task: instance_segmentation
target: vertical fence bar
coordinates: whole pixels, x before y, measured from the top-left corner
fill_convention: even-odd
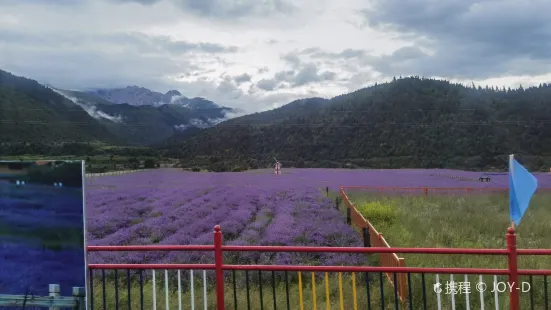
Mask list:
[[[466,290],[466,310],[470,310],[469,292],[469,291],[470,290]],[[465,283],[469,283],[470,284],[468,280],[468,275],[465,275],[464,277],[464,281]]]
[[[516,238],[515,229],[509,226],[506,238],[507,242],[508,258],[509,277],[508,281],[511,286],[510,295],[510,310],[520,310],[519,305],[519,300],[518,279],[517,251]]]
[[[328,276],[328,272],[325,272],[325,281],[326,299],[326,309],[329,310],[330,310],[331,303],[330,302],[330,296],[329,285]]]
[[[340,272],[338,273],[339,291],[339,296],[340,306],[340,310],[344,310],[343,290],[342,283],[342,273]]]
[[[232,283],[233,289],[234,305],[234,309],[237,310],[238,304],[237,296],[236,285],[236,271],[234,270],[232,270]]]
[[[181,272],[179,269],[177,272],[178,281],[177,279],[178,291],[178,310],[182,310],[182,299],[181,282]]]
[[[534,308],[534,296],[533,291],[534,290],[530,289],[530,309],[533,310]],[[531,289],[533,286],[533,277],[531,274],[529,277],[529,283]]]
[[[262,276],[262,270],[258,270],[259,282],[259,293],[260,305],[260,309],[263,310],[264,303],[263,302],[263,293]]]
[[[494,291],[495,309],[498,310],[499,310],[499,300],[498,291],[496,288]],[[497,275],[494,275],[494,281],[493,279],[494,287],[497,287],[497,283],[498,283],[497,279]],[[510,309],[512,309],[511,307]]]
[[[90,304],[91,310],[94,310],[94,286],[93,273],[93,269],[89,269],[90,280],[89,282],[90,290],[90,294],[89,298],[90,300]]]
[[[286,298],[287,310],[290,310],[290,300],[289,287],[288,278],[288,274],[287,270],[284,272],[285,276],[285,282]]]
[[[481,306],[481,310],[484,310],[485,305],[484,300],[484,295],[483,290],[480,290],[480,298]],[[481,275],[479,275],[479,283],[483,283],[483,276]]]
[[[371,303],[370,284],[369,273],[366,272],[365,275],[366,288],[367,302],[367,309],[370,310],[371,310]]]
[[[130,269],[127,269],[127,294],[128,310],[132,310],[131,303],[131,276]]]
[[[301,273],[302,272],[298,271],[298,280],[299,298],[299,302],[300,310],[304,310],[303,297],[302,291],[303,289],[302,284],[302,280]]]
[[[313,305],[313,309],[316,310],[317,310],[316,287],[315,278],[315,274],[313,271],[311,275],[312,281],[312,289]]]
[[[423,309],[426,310],[427,310],[427,304],[426,291],[426,287],[425,274],[423,273],[421,273],[422,285],[422,291],[423,305]]]
[[[276,286],[275,275],[275,271],[272,271],[271,274],[272,286],[273,302],[274,310],[278,309],[277,308],[276,295]]]
[[[206,270],[203,270],[203,287],[204,305],[204,310],[207,310],[208,305],[207,300],[207,281]],[[168,306],[167,309],[168,310]]]
[[[106,270],[102,269],[102,289],[103,305],[103,309],[105,310],[107,309],[106,304],[106,290],[105,275],[105,271]]]
[[[168,270],[165,269],[165,309],[168,310],[169,310],[169,294],[168,277]]]
[[[436,284],[437,284],[439,289],[438,289],[436,293],[437,293],[437,304],[438,310],[441,310],[441,287],[440,289],[441,285],[439,279],[439,274],[436,274]]]
[[[458,288],[457,287],[454,281],[453,274],[450,274],[450,284],[452,287],[453,288],[451,294],[451,300],[452,310],[455,310],[455,293]]]
[[[144,300],[143,283],[143,270],[141,270],[139,271],[139,275],[140,293],[140,309],[143,310],[144,310]]]
[[[155,269],[153,269],[152,272],[152,288],[153,306],[153,310],[156,310],[156,284]]]
[[[394,289],[394,295],[395,309],[397,310],[399,309],[399,305],[398,288],[397,275],[394,271],[393,275]]]
[[[409,273],[407,273],[408,289],[409,310],[413,310],[413,300],[411,284],[411,274]]]
[[[195,309],[195,305],[194,288],[194,282],[193,269],[190,269],[190,295],[191,309],[193,310]]]
[[[115,297],[115,309],[118,310],[119,308],[119,302],[118,277],[118,271],[116,268],[114,271],[114,277],[115,283],[114,281]]]
[[[380,291],[380,295],[381,309],[384,310],[385,310],[385,306],[384,291],[384,287],[383,272],[379,272]]]
[[[356,273],[352,272],[352,284],[353,302],[354,310],[358,310],[357,296],[356,285],[356,279],[355,274]]]
[[[544,297],[545,309],[547,310],[548,308],[548,293],[547,276],[545,275],[543,276],[544,284]]]
[[[250,304],[250,297],[249,280],[249,271],[247,268],[245,271],[245,277],[246,291],[247,305],[247,309],[249,310],[251,309]]]
[[[223,266],[222,243],[222,235],[221,230],[219,225],[214,226],[214,241],[215,263],[216,280],[217,310],[224,310],[225,307],[224,302],[224,279]]]

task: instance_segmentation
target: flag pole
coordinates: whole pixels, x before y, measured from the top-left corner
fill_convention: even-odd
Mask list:
[[[514,154],[510,154],[512,155],[509,155],[509,172],[512,177],[513,174],[513,166]],[[511,221],[511,228],[515,229],[515,226],[514,221]],[[511,184],[510,187],[509,191],[511,191]]]

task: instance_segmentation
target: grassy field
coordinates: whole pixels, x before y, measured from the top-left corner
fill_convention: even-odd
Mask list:
[[[391,247],[443,247],[466,248],[506,248],[506,229],[510,226],[508,193],[480,194],[468,196],[463,195],[403,196],[368,193],[353,190],[346,193],[359,210],[385,238]],[[551,224],[551,211],[549,207],[551,200],[551,193],[539,193],[533,196],[530,206],[517,229],[517,248],[551,248]],[[497,256],[400,254],[408,267],[464,267],[487,268],[507,268],[507,257]],[[547,256],[520,256],[519,261],[519,269],[551,269],[551,259]],[[543,276],[533,276],[531,289],[534,295],[534,306],[538,308],[543,307],[545,300],[544,293],[545,287]],[[529,309],[529,293],[521,293],[521,309]],[[477,281],[470,275],[472,292]],[[455,281],[464,281],[464,276],[455,276]],[[450,277],[446,276],[439,281],[444,284]],[[529,281],[529,277],[521,277],[519,281]],[[502,293],[505,303],[508,294]],[[489,277],[484,283],[491,284]]]

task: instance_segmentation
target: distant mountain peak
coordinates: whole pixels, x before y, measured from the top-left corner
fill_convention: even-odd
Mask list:
[[[164,95],[167,96],[182,96],[182,95],[179,91],[175,90],[170,90]]]

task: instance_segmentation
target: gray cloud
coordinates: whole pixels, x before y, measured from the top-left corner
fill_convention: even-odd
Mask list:
[[[366,24],[379,30],[397,33],[404,39],[414,39],[416,46],[404,48],[388,55],[371,58],[372,66],[388,76],[399,73],[404,75],[417,74],[428,76],[445,76],[459,78],[487,78],[501,75],[530,74],[541,74],[551,71],[551,20],[548,15],[551,10],[551,2],[544,0],[525,1],[507,0],[454,0],[444,1],[422,0],[409,1],[395,0],[377,0],[371,9],[363,11]],[[419,46],[428,51],[422,51]]]
[[[280,0],[267,0],[263,1],[253,0],[170,0],[183,10],[203,17],[209,17],[221,19],[230,19],[241,18],[249,16],[265,16],[277,14],[288,14],[293,12],[294,8],[290,1]],[[110,0],[113,2],[132,2],[148,5],[150,5],[164,0]]]
[[[233,53],[238,51],[238,48],[234,46],[224,46],[217,44],[202,42],[197,43],[172,39],[166,36],[153,36],[135,32],[133,33],[115,33],[99,35],[88,34],[54,33],[31,33],[13,29],[3,29],[0,32],[0,42],[12,45],[38,45],[43,48],[46,47],[59,48],[60,45],[72,45],[74,46],[88,42],[93,42],[97,44],[103,44],[116,45],[118,48],[123,46],[130,49],[145,53],[152,53],[167,52],[174,55],[179,55],[191,52],[197,52],[213,54],[220,53]]]
[[[285,57],[290,59],[290,61],[296,69],[280,71],[274,74],[273,78],[260,80],[256,85],[259,88],[267,91],[271,91],[277,88],[286,88],[287,86],[293,88],[298,87],[317,82],[330,81],[335,80],[337,76],[336,72],[328,71],[320,71],[314,63],[304,63],[295,55],[287,54]]]
[[[315,82],[332,80],[335,78],[336,74],[333,72],[328,71],[320,72],[315,64],[310,63],[303,66],[301,70],[296,73],[291,80],[291,84],[296,87],[304,85]]]
[[[250,82],[252,77],[248,74],[247,73],[243,73],[243,74],[236,76],[233,78],[236,84],[237,83],[239,85],[246,82]]]
[[[256,86],[260,89],[268,91],[272,91],[273,90],[278,86],[279,83],[280,82],[274,79],[261,79],[261,80],[257,82]]]
[[[323,51],[322,49],[315,47],[311,47],[313,48],[308,48],[303,50],[298,53],[302,55],[307,55],[314,58],[342,59],[361,58],[366,56],[367,54],[366,50],[350,49],[345,49],[338,53],[334,53]]]

